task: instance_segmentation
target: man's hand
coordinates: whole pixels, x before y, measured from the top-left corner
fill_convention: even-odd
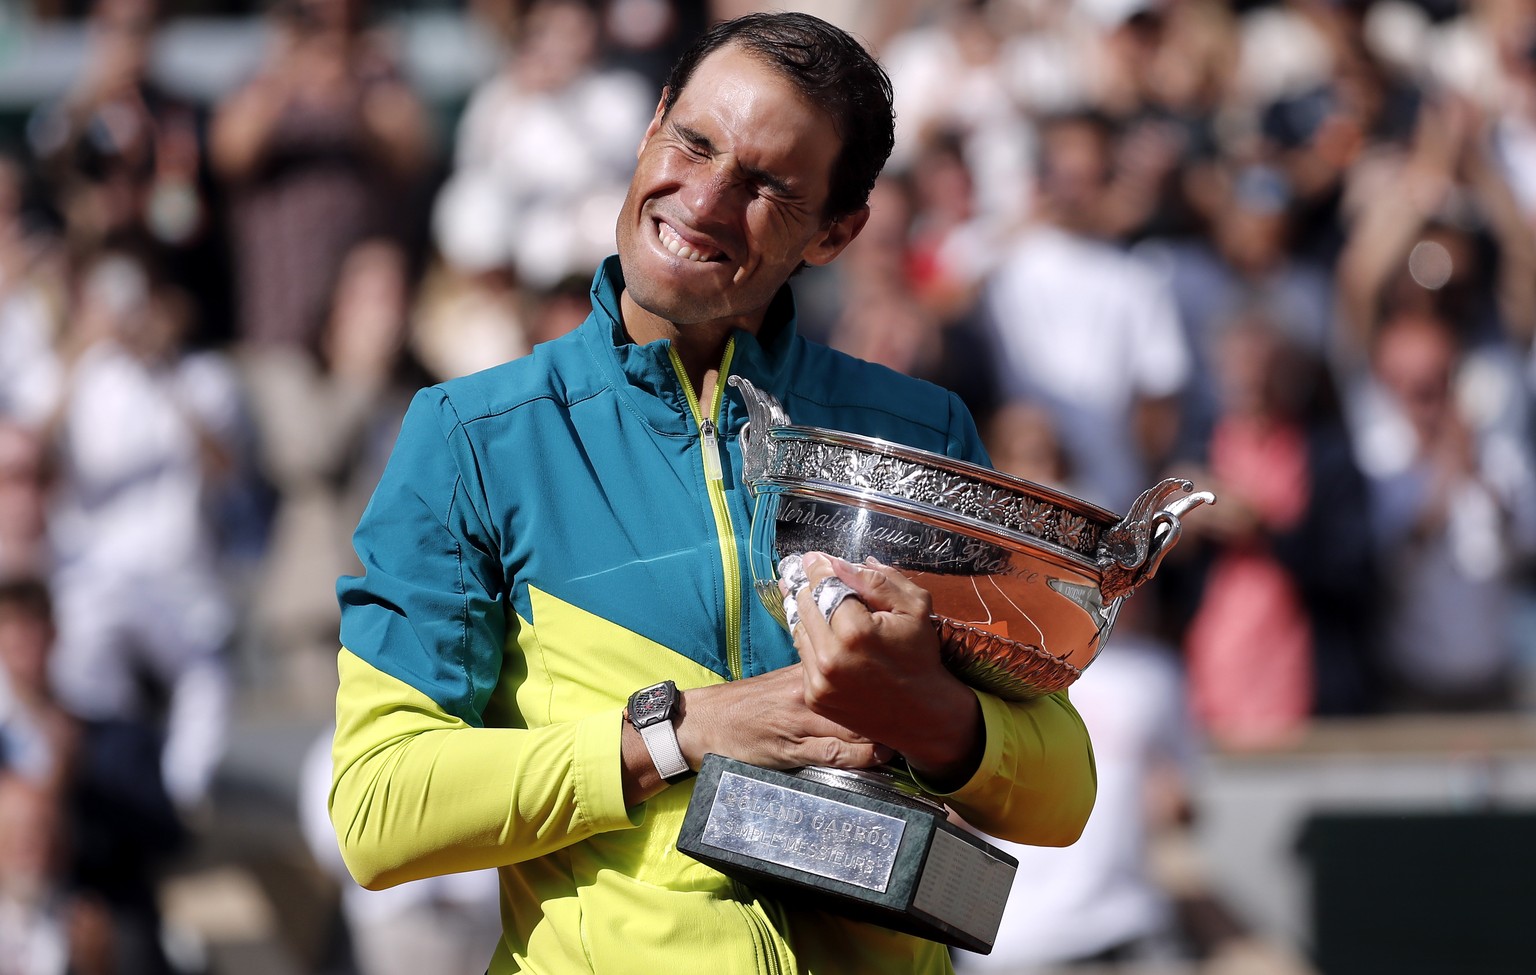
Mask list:
[[[685,691],[681,718],[677,722],[679,744],[691,767],[698,768],[705,754],[713,752],[762,767],[783,769],[811,765],[845,768],[866,768],[892,759],[891,750],[808,707],[804,695],[806,683],[802,665],[797,664],[759,676]]]
[[[974,773],[984,743],[980,706],[974,693],[942,665],[929,594],[895,569],[873,562],[860,567],[813,552],[803,559],[809,581],[798,596],[801,621],[792,635],[803,662],[762,675],[684,691],[676,728],[679,745],[690,767],[698,770],[705,754],[713,752],[761,767],[784,769],[812,765],[863,769],[890,761],[898,752],[924,780],[940,788],[959,787]],[[624,723],[625,801],[634,805],[665,788],[637,731]],[[860,597],[843,601],[828,624],[810,597],[816,584],[836,574]]]
[[[800,621],[792,636],[801,655],[805,702],[811,711],[899,752],[917,773],[936,785],[959,787],[975,770],[984,743],[980,706],[974,693],[942,665],[938,632],[931,619],[932,601],[928,592],[899,572],[872,559],[859,566],[818,553],[808,553],[802,561],[808,580],[798,595]],[[845,599],[826,620],[811,595],[818,584],[833,575],[845,582],[860,599]]]
[[[706,754],[715,753],[761,767],[783,769],[814,765],[842,768],[866,768],[892,760],[893,751],[810,709],[805,703],[803,667],[797,664],[754,677],[683,691],[679,716],[674,720],[679,746],[690,768],[699,769]],[[638,732],[626,720],[622,729],[625,801],[631,806],[660,792],[665,786]]]

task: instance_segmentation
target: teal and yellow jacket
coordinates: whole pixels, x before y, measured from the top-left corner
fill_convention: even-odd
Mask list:
[[[793,644],[755,596],[747,572],[750,505],[736,436],[747,417],[739,399],[721,392],[701,406],[667,341],[635,346],[620,325],[618,262],[611,258],[594,279],[592,314],[579,329],[515,362],[420,392],[407,414],[394,453],[354,537],[365,574],[338,583],[343,614],[331,813],[347,864],[360,882],[374,889],[445,872],[499,867],[504,928],[489,973],[684,972],[738,973],[943,972],[950,966],[943,946],[763,897],[674,849],[692,785],[686,780],[633,809],[622,801],[620,745],[622,711],[632,690],[668,678],[687,688],[764,673],[795,662]],[[763,340],[738,332],[727,349],[717,390],[736,372],[777,396],[797,422],[868,434],[975,461],[985,460],[973,422],[953,394],[805,341],[795,333],[792,297],[786,287],[771,309]],[[973,824],[993,835],[1058,846],[1076,839],[1092,805],[1095,781],[1087,734],[1064,694],[1016,705],[980,693],[986,736],[984,759],[972,780],[945,798]]]

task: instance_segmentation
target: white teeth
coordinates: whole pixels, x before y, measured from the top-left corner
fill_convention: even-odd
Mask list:
[[[658,238],[661,244],[671,253],[685,260],[693,262],[705,262],[710,260],[716,255],[698,250],[685,243],[682,239],[671,227],[664,223],[658,223]]]

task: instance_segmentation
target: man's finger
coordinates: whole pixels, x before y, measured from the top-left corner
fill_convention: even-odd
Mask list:
[[[829,557],[830,568],[855,591],[871,612],[891,611],[913,615],[926,615],[927,594],[921,587],[897,570],[870,557],[861,565],[834,557]]]
[[[803,559],[808,582],[796,592],[795,602],[800,622],[799,629],[805,632],[811,642],[824,638],[823,634],[831,628],[832,622],[839,614],[848,613],[867,616],[869,609],[859,604],[861,599],[857,588],[842,578],[835,568],[834,559],[822,553],[811,552]]]
[[[824,738],[806,742],[806,763],[835,768],[862,769],[886,763],[892,760],[895,754],[890,748],[872,743],[856,743],[834,738]]]

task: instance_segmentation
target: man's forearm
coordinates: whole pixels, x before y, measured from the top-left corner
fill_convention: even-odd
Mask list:
[[[331,813],[346,864],[361,885],[377,889],[428,876],[504,865],[544,855],[601,832],[633,825],[625,806],[619,765],[620,717],[616,711],[534,730],[475,728],[442,711],[426,696],[343,650],[337,720]]]

